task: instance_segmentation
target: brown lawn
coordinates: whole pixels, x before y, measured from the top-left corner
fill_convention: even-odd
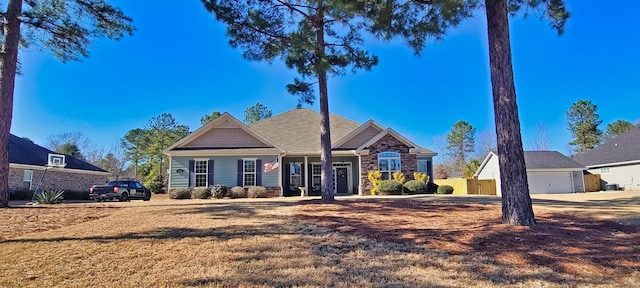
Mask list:
[[[610,217],[606,220],[573,212],[536,208],[537,225],[533,227],[513,227],[500,224],[500,207],[492,201],[485,203],[458,198],[430,197],[414,199],[392,198],[339,199],[334,205],[319,204],[317,200],[282,199],[204,200],[182,200],[153,199],[149,202],[68,204],[0,209],[0,251],[1,287],[292,287],[506,287],[636,287],[640,280],[640,232],[637,226],[620,224]]]

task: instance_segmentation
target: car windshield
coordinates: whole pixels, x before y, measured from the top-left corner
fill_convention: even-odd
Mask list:
[[[107,184],[110,186],[128,186],[127,182],[123,181],[112,181]]]

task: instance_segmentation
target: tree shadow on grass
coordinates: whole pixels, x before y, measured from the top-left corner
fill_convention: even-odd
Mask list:
[[[560,212],[546,212],[537,214],[538,225],[531,227],[515,227],[502,224],[500,220],[500,206],[495,204],[468,204],[457,202],[434,202],[403,200],[371,199],[366,201],[338,201],[330,205],[309,201],[306,207],[301,207],[298,219],[337,231],[352,233],[379,240],[395,242],[406,242],[446,251],[451,255],[458,255],[473,258],[467,265],[466,271],[475,273],[477,277],[497,284],[514,283],[535,279],[539,279],[557,284],[588,280],[585,284],[603,284],[640,270],[640,233],[637,227]],[[531,274],[515,274],[508,271],[525,267],[535,267]]]

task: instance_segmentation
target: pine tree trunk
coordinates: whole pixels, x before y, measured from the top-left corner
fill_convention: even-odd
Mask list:
[[[19,18],[22,8],[22,0],[9,0],[5,17],[4,35],[5,41],[2,50],[2,54],[0,88],[0,207],[8,207],[9,194],[8,193],[9,167],[8,143],[12,119],[15,78],[17,66],[19,40],[21,36],[20,29],[20,22]]]
[[[327,68],[324,63],[325,53],[324,24],[324,16],[323,1],[318,1],[317,6],[317,19],[315,24],[317,31],[317,57],[316,70],[318,78],[321,121],[320,133],[321,135],[321,181],[322,203],[330,203],[334,201],[333,172],[331,146],[330,126],[328,102],[328,93]]]
[[[497,142],[500,167],[502,198],[502,220],[505,224],[528,226],[536,224],[529,192],[520,128],[512,64],[507,5],[507,0],[485,0],[488,31],[488,37],[495,120],[496,124]]]

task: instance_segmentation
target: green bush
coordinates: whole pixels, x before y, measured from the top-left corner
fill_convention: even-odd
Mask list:
[[[24,189],[18,189],[20,190],[16,190],[10,193],[10,200],[29,200],[33,199],[34,190]]]
[[[65,190],[64,193],[64,199],[67,200],[91,200],[89,196],[89,192],[87,191],[67,190]]]
[[[199,188],[194,188],[191,192],[191,198],[196,199],[207,199],[211,197],[211,192],[209,188],[205,187],[197,187]]]
[[[244,187],[236,186],[234,187],[232,187],[229,191],[229,196],[232,198],[247,198],[247,192]]]
[[[454,190],[454,188],[452,186],[448,185],[440,185],[437,189],[437,193],[440,194],[452,194]]]
[[[216,184],[212,186],[211,192],[213,197],[217,199],[221,199],[225,197],[227,193],[228,189],[226,186],[220,184]]]
[[[427,189],[426,194],[433,194],[437,192],[439,186],[437,184],[430,182],[428,183],[427,184]]]
[[[191,191],[188,189],[171,189],[168,194],[169,199],[190,199],[191,197]]]
[[[425,182],[417,180],[409,180],[411,181],[407,181],[404,185],[404,193],[411,194],[422,194],[426,193],[427,189],[427,185]]]
[[[159,194],[164,194],[165,192],[163,183],[159,181],[151,181],[147,186],[152,193]]]
[[[379,185],[377,189],[377,194],[380,195],[401,195],[403,190],[403,185],[398,182],[394,180],[383,180]]]
[[[266,198],[267,196],[267,191],[265,187],[261,186],[252,186],[248,188],[247,195],[248,198]]]
[[[56,204],[61,203],[64,199],[64,190],[61,190],[50,189],[42,191],[36,193],[35,195],[35,199],[37,203],[42,204]]]

